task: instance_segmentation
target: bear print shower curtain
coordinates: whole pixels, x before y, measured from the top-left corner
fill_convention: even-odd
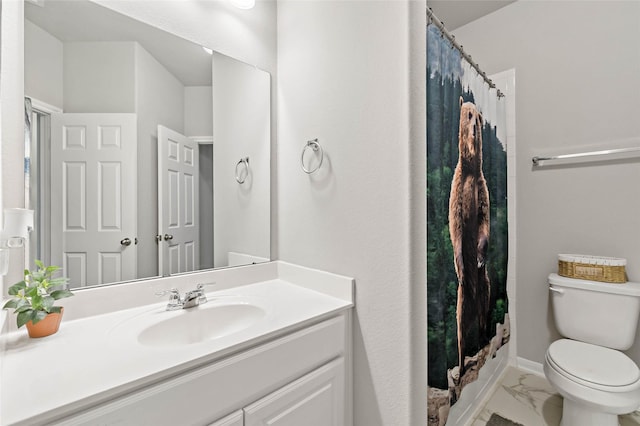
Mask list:
[[[491,88],[433,23],[427,29],[427,285],[428,339],[428,403],[429,425],[445,425],[451,405],[459,399],[465,385],[477,379],[480,370],[509,339],[508,303],[506,287],[507,267],[507,167],[504,99],[499,98],[496,90]]]

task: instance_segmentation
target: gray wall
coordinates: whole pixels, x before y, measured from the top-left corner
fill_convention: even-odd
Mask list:
[[[138,120],[138,203],[137,207],[138,221],[138,241],[137,252],[138,278],[158,275],[158,246],[155,239],[158,229],[157,213],[158,209],[157,187],[158,183],[157,128],[159,124],[181,133],[184,133],[184,86],[141,46],[136,43],[135,67],[136,71],[135,87],[136,109]]]
[[[62,109],[63,105],[63,43],[59,40],[29,21],[25,20],[24,37],[25,46],[24,73],[25,95],[39,100]]]
[[[212,136],[213,132],[212,109],[212,86],[189,86],[184,88],[184,136]]]
[[[69,42],[64,44],[64,67],[63,82],[64,88],[63,111],[69,113],[136,113],[134,56],[135,42]]]
[[[637,161],[532,170],[531,157],[535,155],[558,154],[621,147],[640,144],[637,115],[640,89],[640,2],[600,1],[580,2],[568,1],[519,1],[455,31],[456,38],[488,74],[511,68],[516,68],[517,184],[517,259],[509,259],[517,265],[515,301],[518,356],[541,364],[548,346],[558,335],[550,313],[546,276],[557,269],[557,253],[580,253],[628,258],[627,272],[631,280],[640,281],[639,243],[640,237],[640,200],[637,186],[640,181],[640,168]],[[640,362],[640,337],[629,353],[636,362]]]
[[[270,244],[270,173],[269,166],[271,153],[269,145],[270,127],[269,105],[270,101],[270,77],[268,73],[224,55],[214,52],[212,69],[213,97],[213,173],[215,267],[228,266],[228,253],[233,252],[265,258],[269,258]],[[249,157],[249,173],[243,185],[236,182],[236,166],[239,159]],[[239,165],[238,172],[243,169]]]

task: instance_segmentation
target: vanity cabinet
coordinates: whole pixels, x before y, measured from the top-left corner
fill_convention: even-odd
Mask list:
[[[344,395],[345,391],[344,380],[344,358],[341,357],[254,403],[244,409],[244,426],[261,426],[265,425],[276,426],[344,426]]]
[[[351,389],[347,365],[349,359],[350,313],[346,311],[339,315],[270,340],[266,337],[251,347],[237,351],[233,354],[183,371],[174,371],[171,376],[126,394],[117,396],[103,403],[90,406],[83,411],[50,423],[65,425],[138,425],[143,424],[166,425],[251,426],[265,425],[284,426],[344,426],[350,423],[347,390]]]
[[[345,409],[344,405],[345,383],[344,358],[340,357],[244,408],[209,425],[210,426],[262,426],[266,425],[275,426],[344,426]]]

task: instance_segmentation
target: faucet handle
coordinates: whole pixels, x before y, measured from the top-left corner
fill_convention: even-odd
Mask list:
[[[207,298],[205,294],[204,293],[204,287],[207,286],[215,286],[217,282],[214,282],[210,283],[201,283],[197,284],[196,288],[199,293],[199,302],[200,304],[205,303],[207,302]]]
[[[176,288],[172,288],[168,290],[163,290],[155,293],[155,296],[161,297],[166,295],[169,294],[171,295],[170,299],[171,298],[177,295],[179,299],[179,296],[180,298],[179,292]]]
[[[205,286],[215,286],[216,284],[216,282],[213,282],[209,283],[201,283],[197,284],[197,289],[199,290],[203,290]]]
[[[169,310],[179,309],[182,308],[182,302],[179,291],[175,288],[171,288],[171,289],[158,292],[154,294],[159,297],[169,294],[169,302],[166,309]]]

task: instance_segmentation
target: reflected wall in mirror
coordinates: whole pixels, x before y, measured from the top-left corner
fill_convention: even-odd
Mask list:
[[[42,259],[45,263],[61,265],[73,288],[112,283],[164,275],[268,261],[270,257],[270,77],[268,73],[85,0],[59,1],[37,5],[25,2],[25,95],[31,129],[26,138],[25,179],[29,206],[36,210],[36,229],[30,241],[30,259]]]

